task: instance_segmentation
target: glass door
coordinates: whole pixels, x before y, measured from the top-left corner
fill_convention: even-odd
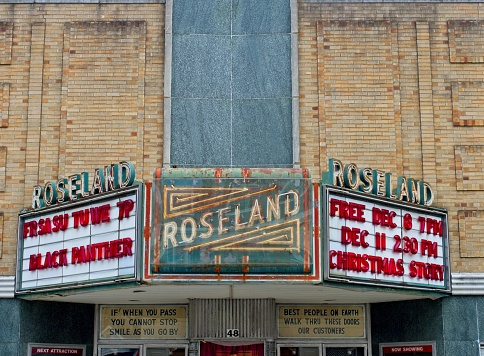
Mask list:
[[[101,346],[99,355],[102,356],[140,356],[140,348],[138,347],[102,347]]]
[[[366,356],[366,351],[365,347],[361,346],[350,346],[352,347],[344,346],[345,347],[340,346],[336,347],[330,346],[325,346],[324,351],[324,356]]]
[[[147,347],[146,350],[145,355],[148,356],[185,356],[186,354],[186,348],[182,347]]]
[[[101,356],[169,356],[187,356],[187,346],[181,345],[144,345],[146,346],[139,345],[134,346],[128,346],[124,347],[114,346],[100,346],[98,355]]]
[[[264,343],[244,344],[223,345],[213,342],[200,342],[200,356],[264,356]]]
[[[278,355],[281,356],[319,356],[321,355],[321,351],[319,346],[280,346]]]
[[[327,344],[317,345],[299,345],[278,345],[278,356],[367,356],[367,346],[363,344],[359,344],[350,346],[344,345]]]

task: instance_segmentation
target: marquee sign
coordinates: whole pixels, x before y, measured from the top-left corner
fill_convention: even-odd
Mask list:
[[[303,275],[307,278],[315,273],[313,258],[314,245],[312,230],[312,201],[313,189],[307,170],[291,169],[251,170],[247,169],[191,170],[169,169],[163,171],[154,181],[152,239],[149,259],[150,273],[155,276],[171,276],[176,279],[203,275],[222,276],[217,278],[273,278],[278,275]]]
[[[28,292],[81,286],[85,284],[94,284],[114,282],[116,280],[134,280],[137,276],[137,263],[138,243],[141,239],[143,207],[142,185],[135,185],[107,193],[91,195],[87,198],[64,203],[40,210],[33,211],[19,215],[19,220],[16,292],[20,294]]]
[[[450,292],[450,276],[449,249],[447,225],[447,213],[441,210],[399,202],[342,188],[322,185],[322,222],[324,241],[324,276],[326,280],[378,285],[378,284],[404,288],[432,290]]]

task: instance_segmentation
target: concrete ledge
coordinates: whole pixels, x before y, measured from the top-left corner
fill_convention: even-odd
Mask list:
[[[14,298],[14,294],[15,278],[14,276],[0,276],[0,298]]]
[[[452,295],[484,295],[484,273],[452,273]]]

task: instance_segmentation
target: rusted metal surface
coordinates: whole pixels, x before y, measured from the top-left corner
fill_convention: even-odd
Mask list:
[[[152,235],[150,259],[151,273],[155,275],[195,275],[201,278],[208,275],[214,276],[218,279],[232,279],[228,275],[241,277],[245,280],[252,275],[300,275],[302,280],[314,274],[313,205],[313,189],[308,170],[304,169],[172,169],[157,169],[153,182],[153,204]]]

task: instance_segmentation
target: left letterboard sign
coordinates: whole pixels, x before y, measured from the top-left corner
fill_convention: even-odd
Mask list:
[[[136,256],[142,229],[143,198],[142,193],[143,186],[139,184],[112,192],[102,194],[19,215],[18,256],[16,286],[17,295],[35,291],[54,290],[65,288],[78,288],[85,284],[108,283],[121,280],[130,281],[137,279]]]

